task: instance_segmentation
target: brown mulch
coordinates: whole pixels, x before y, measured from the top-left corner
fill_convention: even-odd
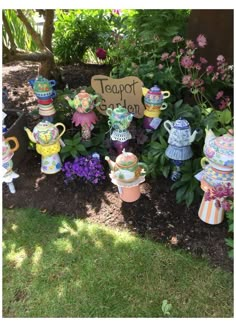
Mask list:
[[[233,271],[233,261],[227,256],[228,248],[224,241],[228,236],[226,220],[219,225],[213,226],[203,223],[198,217],[199,201],[188,208],[183,204],[176,204],[174,191],[170,191],[171,181],[162,177],[155,180],[148,178],[141,186],[141,196],[138,201],[131,203],[126,203],[121,200],[116,186],[111,183],[108,174],[108,167],[106,167],[107,177],[103,184],[94,187],[93,185],[80,182],[73,182],[67,186],[64,182],[64,177],[62,172],[52,175],[45,175],[40,172],[40,157],[35,151],[29,150],[20,165],[14,170],[21,176],[15,180],[16,194],[10,194],[7,186],[3,184],[3,208],[34,207],[44,212],[55,214],[62,214],[72,217],[85,218],[90,221],[121,229],[127,229],[142,236],[167,245],[175,249],[182,249],[198,257],[206,258],[214,266],[219,266],[228,271]],[[26,111],[33,109],[36,104],[35,98],[27,81],[37,75],[37,65],[26,63],[16,63],[3,66],[3,86],[6,86],[9,92],[9,99],[5,108],[19,108]],[[72,89],[79,86],[90,85],[91,77],[96,74],[109,74],[110,67],[94,65],[87,65],[83,66],[72,66],[62,67],[63,77]]]

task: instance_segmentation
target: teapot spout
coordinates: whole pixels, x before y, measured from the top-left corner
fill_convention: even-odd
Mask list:
[[[115,171],[115,162],[111,160],[108,156],[105,156],[105,159],[108,163],[111,170],[111,171]]]
[[[33,143],[37,143],[33,135],[33,134],[28,128],[24,127],[24,129],[26,132],[29,138]]]
[[[190,141],[191,144],[195,139],[200,130],[201,129],[196,129],[192,134],[190,137],[189,141]]]
[[[211,140],[215,138],[216,137],[214,133],[211,129],[205,129],[206,134],[205,141],[206,144]]]
[[[143,96],[146,96],[147,92],[148,94],[149,89],[144,87],[142,87],[142,92]]]

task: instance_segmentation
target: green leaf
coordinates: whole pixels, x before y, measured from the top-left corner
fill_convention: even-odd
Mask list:
[[[86,149],[84,145],[82,144],[78,144],[76,147],[77,150],[81,152],[82,151],[86,151]]]
[[[64,142],[66,145],[70,145],[73,146],[74,144],[73,140],[69,139],[65,139]]]
[[[177,190],[176,195],[176,199],[177,203],[178,203],[182,202],[185,198],[184,196],[187,190],[188,186],[189,185],[184,184],[186,185],[184,185]]]
[[[187,193],[186,191],[185,201],[188,208],[192,203],[194,199],[194,193],[193,191],[189,191],[189,189]]]
[[[174,105],[175,110],[176,109],[180,108],[181,104],[182,106],[183,100],[184,99],[182,99],[178,100]]]
[[[71,150],[71,154],[75,159],[78,154],[78,152],[74,149]]]

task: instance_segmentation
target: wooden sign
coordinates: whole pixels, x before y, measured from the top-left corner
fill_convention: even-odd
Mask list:
[[[96,75],[92,77],[91,84],[92,87],[95,91],[98,94],[102,97],[101,104],[95,108],[104,115],[106,115],[106,109],[111,108],[113,109],[119,106],[121,106],[125,108],[137,118],[143,118],[145,108],[142,102],[142,92],[143,82],[137,77],[133,76],[129,76],[124,78],[118,79],[114,79],[104,75]]]

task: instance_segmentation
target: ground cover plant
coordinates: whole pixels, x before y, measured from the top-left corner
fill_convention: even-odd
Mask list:
[[[72,220],[64,216],[52,216],[41,213],[37,210],[28,208],[19,210],[4,210],[3,243],[3,317],[164,317],[168,311],[170,317],[233,317],[233,299],[232,274],[210,267],[206,261],[200,260],[180,251],[168,249],[163,245],[142,239],[126,231],[120,231],[77,219]]]

